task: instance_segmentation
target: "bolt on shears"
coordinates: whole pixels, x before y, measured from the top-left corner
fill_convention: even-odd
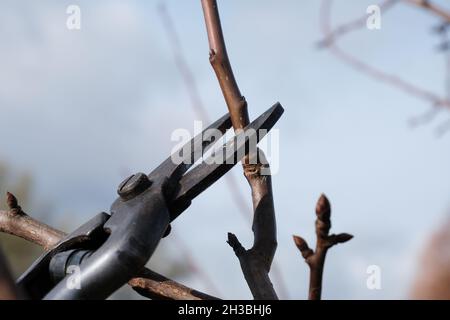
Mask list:
[[[109,214],[103,212],[97,215],[60,241],[53,249],[43,254],[17,281],[20,288],[32,299],[105,299],[141,270],[151,257],[161,239],[170,232],[170,223],[188,208],[192,201],[196,197],[224,175],[248,153],[251,141],[259,142],[276,123],[284,111],[278,102],[221,147],[218,152],[224,152],[223,160],[219,163],[205,159],[197,166],[192,167],[217,140],[217,133],[214,137],[209,133],[212,128],[223,136],[232,125],[228,114],[219,119],[190,141],[178,151],[182,161],[174,163],[173,158],[169,157],[149,174],[137,173],[124,180],[118,187],[118,198],[113,202]],[[70,268],[77,267],[77,285],[71,285]]]

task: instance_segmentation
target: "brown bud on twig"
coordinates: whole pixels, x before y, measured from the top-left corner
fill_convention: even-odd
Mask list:
[[[325,259],[328,249],[337,244],[346,242],[353,238],[353,236],[346,233],[336,234],[328,234],[331,227],[331,208],[330,203],[326,196],[322,194],[319,199],[316,206],[316,214],[317,218],[315,222],[316,234],[317,238],[315,251],[311,250],[306,241],[302,238],[298,236],[293,237],[295,243],[309,267],[310,267],[310,277],[309,300],[320,300],[321,296],[322,280]]]

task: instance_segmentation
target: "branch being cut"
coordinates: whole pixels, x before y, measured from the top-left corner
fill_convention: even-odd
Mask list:
[[[317,218],[315,224],[317,241],[315,251],[309,248],[308,244],[304,239],[298,236],[293,236],[294,241],[310,269],[309,300],[320,300],[321,298],[323,272],[325,260],[328,249],[337,244],[346,242],[353,238],[352,235],[345,233],[328,235],[331,227],[331,222],[330,218],[331,214],[331,209],[330,204],[325,195],[321,195],[316,206],[316,212]]]
[[[415,126],[425,122],[431,121],[440,110],[450,109],[450,99],[447,97],[443,97],[436,93],[418,86],[403,78],[380,69],[365,62],[354,55],[342,49],[337,43],[338,38],[352,31],[365,27],[365,20],[368,16],[363,16],[360,18],[341,25],[332,31],[330,24],[331,16],[331,6],[332,0],[322,0],[322,4],[320,21],[324,39],[319,42],[319,47],[327,47],[334,56],[352,68],[378,81],[382,82],[416,98],[427,101],[431,104],[431,110],[424,115],[415,117],[411,120],[411,124]],[[408,3],[429,10],[449,23],[450,13],[428,1],[420,0],[401,0],[405,3]],[[447,121],[436,129],[437,136],[441,136],[450,129],[450,121]],[[400,0],[385,0],[380,6],[384,13]]]
[[[402,0],[405,2],[411,4],[429,11],[442,19],[450,23],[450,12],[446,11],[444,8],[440,7],[429,0]]]
[[[22,211],[15,196],[7,192],[7,201],[9,210],[5,211],[0,210],[0,231],[14,235],[41,246],[48,250],[54,247],[62,238],[66,236],[66,233],[53,228],[32,218]],[[135,291],[144,296],[152,299],[169,300],[200,300],[219,299],[187,287],[145,268],[141,273],[132,278],[128,283]]]
[[[267,163],[261,151],[257,164],[252,164],[249,156],[243,159],[244,174],[251,188],[254,213],[253,225],[254,239],[254,244],[251,249],[245,250],[233,234],[228,234],[228,242],[233,248],[239,260],[246,280],[255,299],[279,299],[268,276],[277,245],[276,234],[276,225],[270,174],[268,166],[261,163]],[[237,132],[249,124],[249,118],[246,100],[241,93],[234,76],[227,52],[223,34],[216,0],[201,0],[208,37],[210,52],[210,62],[215,72],[229,111],[234,130]],[[261,175],[262,169],[270,175]]]

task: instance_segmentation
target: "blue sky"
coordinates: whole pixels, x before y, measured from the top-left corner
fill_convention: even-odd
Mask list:
[[[327,194],[333,206],[333,232],[350,232],[356,236],[350,243],[331,249],[327,258],[323,298],[364,298],[375,299],[406,298],[415,270],[417,256],[430,232],[443,221],[449,210],[450,133],[436,139],[435,128],[449,119],[450,113],[444,109],[432,123],[412,129],[408,120],[427,111],[431,105],[352,70],[325,50],[318,50],[316,44],[321,38],[319,23],[320,1],[228,0],[219,3],[228,50],[238,83],[249,104],[250,115],[254,118],[278,100],[285,107],[285,114],[276,126],[280,131],[280,170],[273,178],[279,245],[275,260],[288,287],[286,298],[306,298],[308,270],[292,242],[291,234],[299,234],[314,243],[314,206],[321,192]],[[43,1],[5,0],[0,6],[0,133],[0,159],[13,165],[16,170],[30,170],[35,177],[36,197],[51,201],[54,211],[48,223],[61,227],[75,226],[99,211],[107,210],[114,198],[116,186],[128,172],[141,171],[148,172],[169,155],[174,143],[170,141],[171,132],[178,128],[192,129],[197,117],[192,109],[188,93],[175,64],[170,44],[157,9],[158,1]],[[405,4],[400,5],[382,17],[382,29],[377,31],[360,30],[340,40],[341,46],[367,62],[401,76],[413,83],[444,95],[445,63],[443,55],[434,50],[440,39],[430,31],[439,22],[432,16]],[[248,220],[240,214],[225,181],[220,181],[195,201],[189,210],[173,224],[174,231],[220,290],[212,293],[228,298],[251,298],[236,257],[225,242],[227,232],[234,232],[247,247],[251,246],[252,235]],[[208,60],[208,48],[200,1],[165,1],[180,37],[184,56],[193,72],[203,102],[212,119],[220,116],[227,110]],[[333,25],[362,16],[373,1],[336,1],[333,6]],[[67,31],[65,10],[69,4],[79,4],[82,14],[82,30]],[[382,290],[371,291],[366,288],[366,268],[374,263],[382,269]],[[232,171],[251,205],[249,190],[239,167]],[[206,284],[196,276],[178,279],[184,283],[206,291]],[[177,257],[181,254],[168,237],[159,248]]]

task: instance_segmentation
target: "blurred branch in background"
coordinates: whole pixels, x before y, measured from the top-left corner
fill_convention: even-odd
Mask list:
[[[430,239],[423,251],[420,262],[420,268],[417,273],[415,278],[415,282],[412,289],[411,294],[411,299],[419,299],[450,300],[450,217],[446,217],[448,218]]]
[[[297,236],[293,236],[296,245],[308,265],[310,270],[309,300],[320,300],[321,298],[323,273],[325,260],[328,249],[339,243],[344,243],[352,239],[352,235],[345,233],[328,235],[331,227],[331,207],[329,201],[325,195],[321,195],[316,206],[316,214],[317,218],[315,223],[316,235],[317,238],[315,251],[311,250],[306,241],[301,237]]]
[[[331,30],[331,27],[325,35],[324,39],[318,42],[318,48],[326,48],[331,45],[339,38],[349,33],[366,27],[367,20],[367,16],[364,15],[346,23],[340,25]],[[381,12],[384,13],[400,0],[386,0],[379,4]]]
[[[201,279],[208,291],[213,293],[217,295],[221,295],[220,290],[216,286],[212,280],[201,266],[201,264],[197,263],[189,249],[181,239],[178,235],[172,232],[170,235],[170,239],[175,246],[176,246],[178,251],[182,257],[183,264],[186,264],[190,272],[194,273]]]
[[[320,24],[324,39],[319,42],[319,48],[326,48],[337,58],[352,68],[367,75],[376,80],[391,86],[419,99],[429,102],[431,106],[431,110],[427,111],[424,115],[414,118],[410,123],[415,126],[426,123],[434,119],[438,112],[443,109],[450,110],[450,101],[447,96],[442,97],[435,93],[414,84],[398,76],[379,69],[365,62],[356,56],[343,50],[336,41],[341,37],[353,31],[359,30],[366,27],[367,15],[341,25],[333,29],[331,26],[331,14],[332,0],[322,0],[320,19]],[[428,10],[434,13],[439,17],[447,22],[449,21],[450,13],[446,12],[441,8],[434,5],[429,1],[413,0],[385,0],[379,6],[383,14],[395,6],[393,5],[401,2],[413,4],[420,7]],[[439,137],[450,129],[450,122],[438,126],[436,132]]]
[[[160,15],[170,43],[176,66],[177,66],[190,98],[192,110],[202,121],[210,122],[210,118],[208,112],[203,103],[196,81],[194,74],[191,69],[183,52],[181,42],[175,27],[174,23],[164,2],[160,2],[158,7]],[[248,205],[243,193],[239,187],[234,173],[230,171],[224,178],[226,181],[233,199],[242,217],[249,223],[251,223],[251,209]],[[271,272],[276,280],[275,284],[280,295],[288,300],[288,294],[283,276],[275,260],[272,265]]]
[[[56,245],[66,234],[64,232],[57,230],[29,217],[22,210],[15,196],[9,193],[8,198],[9,210],[3,211],[0,210],[0,231],[8,230],[12,234],[19,237],[23,237],[27,240],[39,245],[45,245],[50,249]],[[129,281],[130,286],[141,295],[154,299],[192,300],[205,299],[218,299],[182,285],[150,270],[145,269],[138,275]]]
[[[33,180],[32,176],[26,172],[18,172],[9,165],[0,161],[0,195],[0,210],[4,209],[8,209],[5,205],[7,202],[4,196],[8,190],[16,194],[22,199],[22,207],[34,207],[39,217],[43,216],[42,211],[42,207],[40,203],[36,203],[32,198]],[[13,275],[17,276],[23,272],[43,251],[40,247],[32,243],[17,237],[12,236],[8,234],[0,233],[0,242],[4,251],[7,256]],[[3,226],[0,226],[0,230],[2,230]],[[14,228],[14,226],[9,226],[9,228]]]

